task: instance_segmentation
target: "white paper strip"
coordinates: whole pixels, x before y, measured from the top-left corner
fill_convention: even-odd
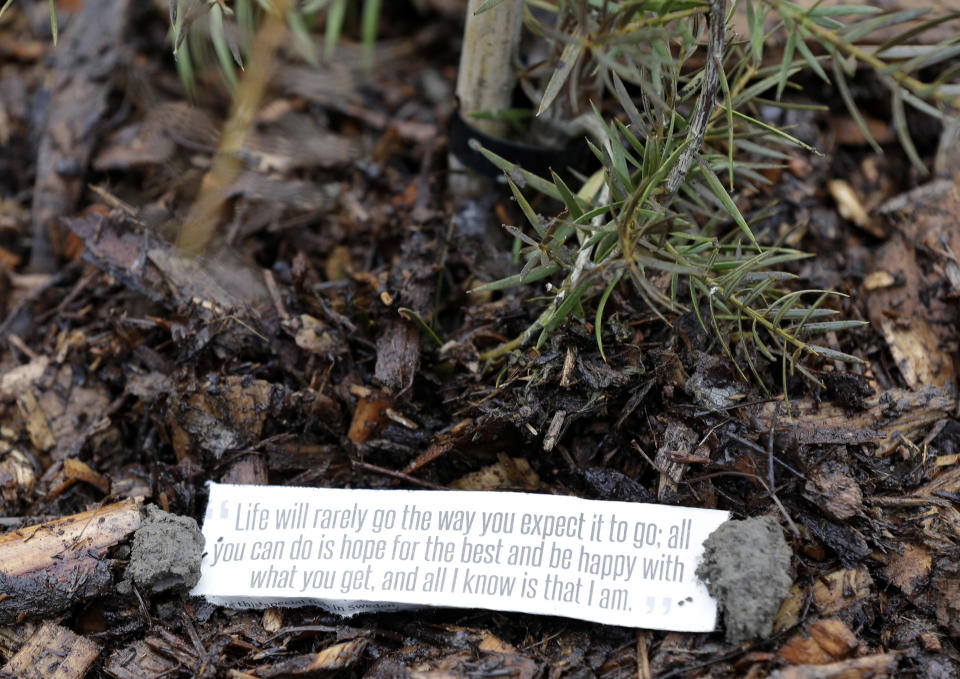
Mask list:
[[[722,511],[633,503],[583,500],[574,497],[497,492],[368,490],[210,484],[210,499],[203,527],[206,542],[201,579],[191,594],[204,596],[214,604],[236,607],[291,606],[317,604],[344,615],[416,605],[479,608],[564,616],[609,624],[678,631],[713,631],[717,606],[695,574],[705,538],[730,516]]]

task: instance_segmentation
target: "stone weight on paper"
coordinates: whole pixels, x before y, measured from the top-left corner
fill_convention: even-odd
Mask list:
[[[697,576],[706,583],[709,592],[716,598],[724,619],[727,640],[732,643],[739,643],[756,637],[769,635],[776,614],[792,583],[789,569],[792,552],[784,539],[781,529],[776,520],[768,515],[741,521],[728,521],[715,530],[704,543],[704,558],[697,570]]]

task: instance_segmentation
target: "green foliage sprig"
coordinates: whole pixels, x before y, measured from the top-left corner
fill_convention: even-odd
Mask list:
[[[267,0],[169,0],[171,38],[180,76],[190,89],[194,88],[196,64],[217,63],[224,80],[231,91],[237,86],[237,68],[242,69],[261,13],[271,10],[272,3]],[[323,55],[325,59],[331,59],[343,32],[349,10],[356,9],[360,12],[360,33],[366,61],[371,64],[379,22],[382,0],[298,0],[286,14],[287,27],[292,38],[292,49],[306,62],[316,66],[320,62],[311,31],[315,23],[322,20],[325,26]],[[206,30],[191,30],[196,23],[202,24]]]
[[[629,279],[640,297],[663,318],[690,308],[745,378],[750,373],[766,390],[759,361],[780,361],[783,379],[795,372],[817,379],[799,359],[806,357],[858,363],[862,359],[818,344],[817,336],[863,325],[861,321],[843,320],[826,303],[836,292],[791,289],[786,282],[794,277],[776,268],[809,255],[787,247],[760,245],[733,196],[734,190],[768,183],[761,171],[783,165],[789,146],[815,151],[790,134],[760,120],[760,105],[790,106],[781,99],[797,72],[808,69],[837,88],[854,119],[878,151],[846,83],[859,64],[874,70],[891,90],[896,131],[909,158],[923,167],[905,125],[905,104],[942,119],[949,114],[947,98],[938,86],[957,74],[955,66],[931,84],[916,79],[919,69],[944,63],[960,53],[960,35],[902,61],[886,57],[897,45],[958,15],[952,14],[915,22],[925,11],[882,13],[870,6],[815,6],[807,10],[787,0],[744,0],[751,35],[727,42],[725,0],[695,0],[579,3],[566,0],[529,0],[525,21],[529,30],[557,42],[558,64],[542,91],[537,109],[546,112],[566,88],[571,95],[591,83],[616,101],[621,114],[607,121],[594,109],[591,148],[603,166],[574,193],[559,177],[539,178],[485,150],[485,155],[502,170],[530,228],[506,227],[523,244],[521,273],[479,286],[478,290],[496,290],[562,275],[544,311],[524,333],[482,355],[491,362],[535,339],[537,348],[571,315],[585,320],[588,297],[596,299],[594,321],[597,344],[603,354],[602,321],[607,302],[620,280]],[[535,212],[520,188],[526,187],[564,203],[563,215],[547,220]],[[902,33],[872,50],[860,45],[864,38],[889,26],[903,26]],[[779,63],[768,63],[767,38],[782,30],[788,37]],[[501,3],[489,3],[489,11],[500,11]],[[811,45],[820,45],[821,56],[814,55]],[[555,21],[546,24],[544,9]]]

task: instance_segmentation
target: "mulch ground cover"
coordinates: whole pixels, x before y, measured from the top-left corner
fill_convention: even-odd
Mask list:
[[[598,677],[956,678],[960,670],[960,423],[955,389],[960,291],[959,132],[919,118],[908,121],[931,176],[913,171],[889,125],[889,104],[866,75],[854,87],[885,154],[872,151],[836,95],[819,86],[790,96],[831,109],[771,111],[772,120],[825,152],[820,157],[797,151],[763,191],[737,197],[744,215],[766,211],[757,234],[815,254],[794,266],[800,287],[836,289],[843,317],[871,324],[828,338],[832,346],[863,359],[862,366],[813,362],[821,386],[788,374],[784,394],[743,381],[691,312],[661,320],[625,282],[610,297],[603,325],[605,357],[596,346],[592,314],[568,320],[538,351],[523,347],[490,363],[481,354],[519,335],[539,314],[537,285],[490,293],[470,293],[480,283],[516,273],[509,237],[498,226],[523,219],[503,186],[461,205],[447,197],[446,120],[452,111],[462,7],[439,2],[387,7],[370,67],[361,47],[346,41],[320,69],[283,54],[248,143],[217,244],[198,259],[185,258],[172,243],[210,163],[230,101],[216,67],[202,70],[191,98],[173,66],[166,14],[149,2],[78,0],[59,3],[60,41],[51,45],[47,3],[15,3],[0,20],[0,640],[1,675],[23,677]],[[332,487],[508,490],[725,509],[740,518],[769,514],[779,522],[792,550],[792,587],[768,637],[733,646],[722,635],[654,632],[549,617],[454,608],[340,618],[313,607],[242,612],[218,608],[181,591],[154,593],[118,586],[144,503],[201,520],[207,481]],[[99,525],[89,544],[65,557],[44,535],[72,529],[78,514]],[[783,384],[775,364],[767,382]]]

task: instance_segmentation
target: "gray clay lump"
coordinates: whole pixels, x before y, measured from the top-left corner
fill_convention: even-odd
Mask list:
[[[717,600],[724,619],[727,641],[738,644],[756,637],[764,637],[770,635],[776,614],[792,583],[789,570],[792,551],[784,539],[780,526],[773,517],[765,516],[739,521],[728,521],[712,533],[704,543],[704,556],[696,574],[706,585],[708,590]]]
[[[177,588],[192,588],[199,579],[204,539],[195,519],[168,513],[153,506],[147,506],[145,518],[133,538],[130,561],[126,573],[127,577],[140,586],[156,592]]]

